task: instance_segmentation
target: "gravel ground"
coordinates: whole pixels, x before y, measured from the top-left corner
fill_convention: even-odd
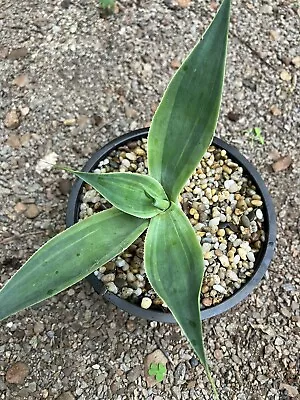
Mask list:
[[[106,19],[100,18],[97,1],[46,0],[42,2],[31,0],[16,2],[0,0],[0,71],[1,93],[0,116],[0,233],[0,285],[47,239],[63,229],[67,197],[70,184],[69,177],[56,171],[41,171],[39,161],[44,157],[79,169],[93,152],[111,139],[133,129],[148,125],[154,110],[172,73],[212,17],[216,4],[212,1],[164,0],[121,0],[115,15]],[[249,1],[233,1],[233,8],[226,85],[217,134],[234,144],[254,163],[262,174],[273,196],[278,218],[278,239],[277,252],[266,278],[250,297],[238,307],[222,316],[204,322],[204,328],[208,353],[217,385],[224,400],[299,399],[299,256],[300,252],[299,181],[299,106],[300,102],[299,79],[299,2],[293,0],[257,1],[254,5]],[[0,324],[0,399],[58,399],[63,400],[122,399],[211,399],[209,386],[187,343],[176,326],[152,323],[131,317],[100,299],[85,282],[74,287],[34,308],[20,313]],[[168,374],[164,382],[153,387],[147,387],[143,366],[146,356],[159,348],[168,355]],[[255,143],[244,132],[260,126],[266,145]]]

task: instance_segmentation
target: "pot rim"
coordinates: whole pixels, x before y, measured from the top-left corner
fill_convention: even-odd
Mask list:
[[[276,238],[276,215],[272,200],[268,190],[260,175],[253,165],[233,146],[225,142],[221,138],[214,137],[212,144],[226,150],[231,159],[243,167],[245,174],[249,176],[258,189],[263,201],[263,209],[265,228],[265,240],[259,259],[254,263],[258,266],[255,272],[240,289],[220,303],[216,305],[206,308],[201,311],[201,319],[204,320],[218,315],[234,307],[249,295],[262,279],[265,274],[274,254]],[[97,293],[103,295],[104,298],[123,310],[131,314],[145,319],[168,323],[177,323],[170,312],[165,312],[149,309],[144,309],[137,305],[131,303],[106,290],[101,281],[92,273],[86,278],[94,288]],[[92,155],[85,165],[82,170],[87,172],[93,170],[97,165],[101,159],[106,157],[111,151],[124,144],[147,137],[149,128],[144,128],[132,131],[113,140]],[[68,200],[66,219],[66,225],[69,227],[78,221],[79,207],[79,195],[84,182],[77,178],[74,183]]]

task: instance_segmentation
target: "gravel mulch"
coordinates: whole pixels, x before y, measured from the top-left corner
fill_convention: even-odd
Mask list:
[[[94,151],[111,139],[136,128],[147,126],[170,77],[213,15],[216,2],[188,0],[123,0],[118,3],[117,13],[106,19],[100,18],[97,1],[56,0],[13,2],[8,0],[0,2],[0,205],[0,286],[45,241],[63,229],[67,197],[71,183],[69,175],[42,168],[41,159],[80,168]],[[257,166],[273,196],[278,218],[278,239],[276,255],[265,279],[248,299],[231,311],[204,323],[207,352],[222,400],[299,399],[299,272],[300,268],[299,163],[300,92],[299,87],[299,6],[294,0],[253,2],[233,0],[233,8],[226,83],[217,135],[235,145]],[[0,399],[58,399],[62,400],[135,399],[159,400],[211,399],[211,392],[203,371],[177,327],[145,321],[132,317],[100,299],[84,281],[33,308],[0,323]],[[166,379],[153,387],[143,372],[146,357],[157,349],[161,350],[168,361]],[[255,141],[251,132],[254,127],[260,127],[265,140],[264,146]]]

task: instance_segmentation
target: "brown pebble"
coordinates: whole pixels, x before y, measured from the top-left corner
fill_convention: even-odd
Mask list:
[[[113,261],[109,261],[109,262],[105,264],[106,271],[110,271],[110,272],[115,270],[116,268],[116,266],[114,262]]]
[[[230,111],[227,115],[227,116],[230,121],[237,122],[240,118],[241,116],[242,115],[233,111]]]
[[[30,219],[33,219],[37,217],[38,216],[40,212],[38,208],[35,204],[30,204],[25,212],[25,216]]]
[[[20,214],[18,213],[23,213],[26,209],[27,208],[25,204],[21,202],[18,202],[15,206],[14,208],[17,213]]]
[[[208,297],[207,298],[203,298],[202,303],[204,306],[209,307],[212,305],[212,298]]]
[[[223,253],[221,250],[217,249],[214,251],[216,256],[219,257],[220,257],[224,254]]]
[[[11,147],[15,149],[17,149],[21,147],[21,142],[19,136],[14,134],[12,134],[8,137],[7,142],[7,144]]]
[[[287,157],[282,157],[274,163],[272,164],[272,168],[274,172],[278,172],[282,171],[286,169],[291,165],[292,161],[291,157],[289,156],[285,156]]]
[[[208,292],[209,291],[209,287],[207,285],[203,285],[201,289],[201,292],[204,294]]]
[[[281,115],[281,111],[276,105],[272,105],[270,108],[270,112],[275,116],[277,116]]]
[[[126,329],[131,333],[135,331],[137,326],[136,325],[135,321],[130,319],[126,322]]]
[[[4,122],[5,127],[9,129],[15,129],[20,125],[20,121],[18,113],[16,110],[12,110],[8,112],[5,117]]]
[[[7,50],[9,49],[3,46],[0,46],[0,59],[5,59],[7,56],[9,51]]]
[[[9,368],[6,373],[6,380],[8,383],[15,384],[23,384],[25,379],[28,375],[29,374],[29,370],[28,366],[24,363],[22,362],[18,362],[9,367]]]
[[[155,297],[153,301],[153,304],[159,306],[163,304],[163,302],[160,298],[156,297]]]
[[[138,112],[132,108],[128,106],[125,106],[125,114],[127,118],[135,118],[138,114]]]
[[[71,189],[71,183],[69,179],[61,179],[59,182],[59,191],[64,195],[68,195]]]
[[[13,80],[12,84],[17,86],[21,88],[22,88],[28,85],[29,81],[28,75],[24,74],[18,76]]]
[[[177,69],[179,68],[181,64],[179,60],[175,58],[175,59],[172,60],[170,66],[171,64],[171,68],[173,69]]]
[[[177,3],[179,7],[184,8],[188,7],[191,3],[191,0],[177,0]]]
[[[37,335],[43,332],[44,330],[44,326],[43,322],[36,322],[33,328],[35,334]]]
[[[254,248],[258,250],[261,248],[261,241],[259,240],[257,240],[253,245]]]
[[[7,58],[11,60],[15,60],[26,57],[26,56],[28,53],[28,52],[27,48],[23,47],[24,48],[20,48],[12,50],[9,54]]]
[[[237,208],[238,208],[243,211],[245,211],[247,209],[247,205],[244,199],[239,199],[241,200],[238,200],[237,204]]]
[[[222,350],[218,349],[217,349],[214,351],[214,355],[215,359],[220,360],[224,357],[223,356]]]

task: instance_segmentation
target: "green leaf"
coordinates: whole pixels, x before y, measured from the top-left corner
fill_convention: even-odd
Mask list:
[[[72,173],[89,184],[111,203],[117,208],[126,213],[141,218],[150,218],[160,213],[169,207],[170,203],[160,183],[153,178],[148,176],[134,173],[103,173],[99,174],[74,171],[67,168],[63,168],[67,171]]]
[[[104,9],[109,9],[114,7],[115,1],[116,0],[99,0],[99,2],[100,6]]]
[[[159,363],[158,364],[152,363],[148,371],[149,376],[155,376],[156,381],[160,382],[163,381],[166,372],[166,368],[163,364]]]
[[[158,295],[167,305],[204,366],[208,376],[213,385],[205,355],[200,314],[200,292],[204,271],[204,264],[202,250],[194,231],[189,221],[183,212],[176,204],[172,203],[171,207],[165,212],[151,219],[146,236],[145,245],[145,268],[147,276],[153,288]]]
[[[159,373],[164,374],[165,374],[167,370],[165,366],[163,364],[159,363],[158,365],[158,369]]]
[[[8,282],[0,292],[0,320],[21,310],[56,294],[79,281],[127,248],[133,241],[137,239],[148,226],[148,221],[131,216],[116,209],[112,208],[96,214],[74,225],[50,240],[36,252]]]
[[[158,382],[162,382],[164,379],[164,374],[162,374],[158,372],[156,375],[156,381]]]
[[[203,156],[212,140],[216,126],[219,112],[224,77],[230,9],[230,0],[224,0],[220,9],[209,28],[173,77],[152,120],[148,140],[148,158],[149,174],[160,182],[164,188],[170,200],[175,202],[179,193]]]
[[[155,376],[157,374],[158,370],[157,365],[155,364],[151,364],[149,370],[148,369],[148,374],[151,376]]]
[[[263,146],[264,142],[264,138],[263,138],[261,129],[258,127],[254,127],[253,130],[253,132],[258,142],[259,141]]]

